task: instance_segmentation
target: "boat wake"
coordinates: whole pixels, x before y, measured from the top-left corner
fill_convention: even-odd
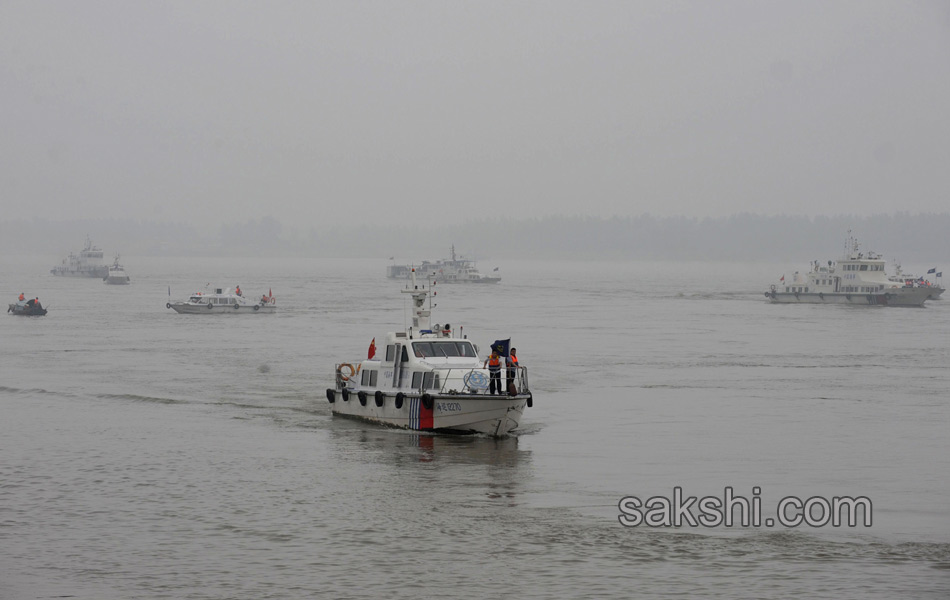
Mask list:
[[[135,402],[144,402],[169,405],[180,404],[189,404],[188,401],[178,399],[144,396],[133,394],[99,394],[94,397],[99,399],[110,400],[129,400]]]

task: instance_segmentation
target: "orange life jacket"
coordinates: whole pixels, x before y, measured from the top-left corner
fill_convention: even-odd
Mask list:
[[[488,362],[489,366],[490,367],[494,367],[496,368],[500,367],[500,360],[498,356],[496,355],[491,355]]]

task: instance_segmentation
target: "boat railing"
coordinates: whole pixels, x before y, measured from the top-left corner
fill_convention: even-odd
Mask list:
[[[469,367],[471,368],[434,368],[433,372],[439,374],[438,387],[438,393],[487,393],[490,383],[490,370],[486,368]],[[506,390],[507,384],[507,370],[515,371],[514,383],[519,394],[529,394],[527,367],[520,366],[512,368],[505,367],[501,368],[501,379]],[[418,387],[419,394],[435,388],[435,386],[426,389],[424,383]],[[458,389],[459,384],[461,384],[461,389]],[[472,378],[476,380],[473,384]]]
[[[490,383],[490,369],[475,367],[457,368],[435,368],[425,373],[433,373],[431,379],[423,376],[419,386],[410,387],[406,390],[422,394],[428,392],[460,394],[487,393]],[[336,389],[341,390],[345,387],[352,389],[360,387],[359,376],[361,371],[358,367],[354,369],[353,365],[360,365],[359,360],[352,363],[339,363],[334,366],[334,381]],[[530,394],[527,367],[519,366],[514,368],[502,367],[501,372],[503,390],[507,390],[507,370],[515,370],[514,383],[519,394]]]

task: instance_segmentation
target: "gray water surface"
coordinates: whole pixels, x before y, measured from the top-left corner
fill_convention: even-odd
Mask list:
[[[944,598],[950,594],[950,415],[948,385],[950,298],[919,309],[768,305],[761,293],[785,265],[692,263],[569,263],[534,261],[505,263],[500,285],[439,287],[433,320],[459,327],[485,350],[493,340],[510,337],[528,371],[535,401],[517,434],[507,438],[423,435],[332,417],[325,398],[333,364],[363,358],[371,340],[405,324],[401,283],[385,279],[385,260],[127,258],[131,286],[105,286],[100,280],[62,279],[47,274],[57,257],[7,258],[0,262],[5,297],[37,294],[50,311],[46,318],[0,318],[0,598],[472,598],[720,597],[725,598]],[[765,514],[784,496],[866,496],[874,502],[872,527],[621,527],[618,503],[624,496],[670,496],[677,485],[689,496],[722,495],[726,485],[749,498],[758,487]],[[281,312],[273,315],[178,315],[164,305],[211,284],[258,295],[272,288]]]

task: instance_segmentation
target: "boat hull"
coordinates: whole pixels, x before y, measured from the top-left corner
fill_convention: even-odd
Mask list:
[[[333,414],[399,428],[414,430],[459,433],[478,433],[498,437],[506,436],[519,425],[525,409],[531,401],[530,393],[510,396],[479,394],[435,394],[403,393],[396,394],[391,391],[381,394],[382,406],[378,406],[376,392],[359,393],[346,390],[327,389],[327,395]],[[401,406],[397,406],[401,399]]]
[[[169,308],[180,314],[268,314],[276,312],[276,307],[272,305],[250,304],[244,305],[239,304],[229,305],[213,305],[209,308],[208,304],[176,303],[167,303],[165,308]]]
[[[454,283],[477,284],[492,284],[499,283],[502,279],[499,277],[482,277],[478,278],[473,278],[469,279],[461,278],[436,278],[437,283]]]
[[[93,267],[76,269],[74,268],[55,268],[51,269],[51,274],[56,276],[71,277],[100,278],[104,278],[108,276],[108,267],[104,266],[102,267]]]
[[[7,312],[17,316],[43,316],[47,314],[47,309],[43,308],[36,308],[32,306],[14,303],[10,303]]]
[[[130,283],[130,278],[127,276],[113,276],[109,275],[111,276],[106,277],[104,281],[106,284],[115,285],[125,285]]]
[[[798,293],[782,292],[766,292],[765,294],[771,303],[788,304],[844,304],[860,306],[895,306],[918,307],[923,306],[925,301],[931,298],[931,293],[924,288],[902,288],[893,292],[869,294],[859,293],[816,293],[802,292]]]

